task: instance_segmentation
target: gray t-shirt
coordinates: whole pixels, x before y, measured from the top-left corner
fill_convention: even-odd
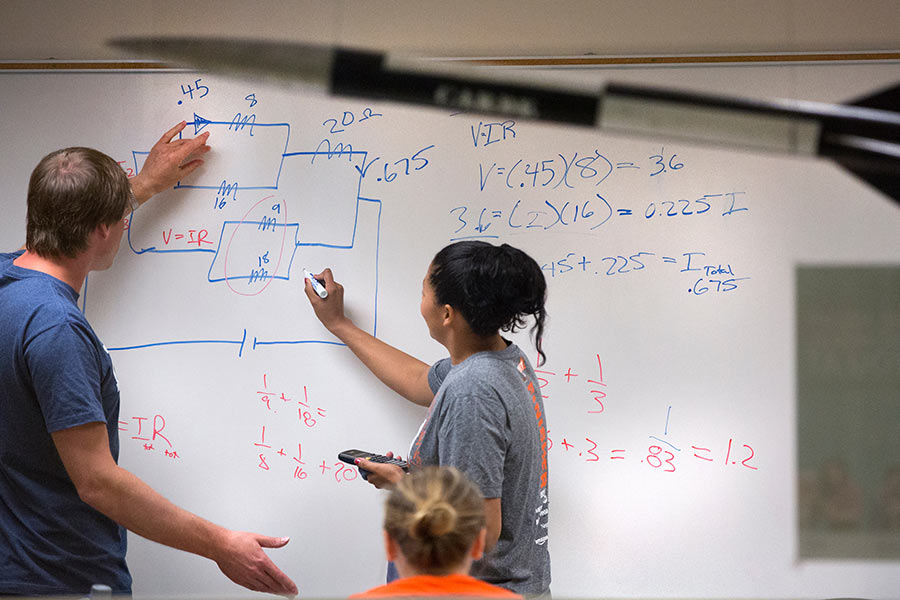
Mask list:
[[[486,498],[501,498],[502,527],[497,545],[472,567],[472,576],[521,594],[536,595],[549,591],[550,565],[548,543],[547,428],[539,385],[530,363],[517,346],[511,344],[504,351],[476,353],[457,365],[452,365],[449,358],[436,362],[429,371],[429,383],[435,395],[425,421],[410,450],[410,464],[414,467],[432,465],[454,466],[462,471],[478,485]]]

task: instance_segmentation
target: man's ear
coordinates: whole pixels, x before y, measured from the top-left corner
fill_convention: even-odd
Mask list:
[[[110,225],[100,223],[95,229],[95,235],[99,235],[99,239],[105,240],[109,238],[112,233],[112,226]]]

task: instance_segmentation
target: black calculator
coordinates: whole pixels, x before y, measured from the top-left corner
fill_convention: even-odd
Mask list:
[[[392,464],[401,467],[404,471],[408,471],[408,463],[400,459],[374,453],[362,451],[357,449],[344,450],[338,454],[338,458],[342,461],[351,464],[355,464],[356,459],[361,458],[377,463]],[[369,473],[360,467],[360,472],[365,476]]]

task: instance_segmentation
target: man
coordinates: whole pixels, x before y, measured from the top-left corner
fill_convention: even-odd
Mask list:
[[[134,475],[117,465],[119,393],[110,357],[75,303],[87,273],[111,266],[124,230],[126,213],[197,169],[204,162],[197,157],[208,151],[207,132],[193,139],[175,139],[187,124],[182,122],[165,133],[152,149],[140,174],[130,181],[113,159],[93,149],[71,148],[51,153],[37,165],[29,184],[25,251],[0,255],[0,594],[35,595],[87,594],[93,584],[108,584],[115,593],[130,593],[132,580],[125,562],[126,528],[151,540],[212,559],[229,579],[252,590],[288,595],[297,594],[296,585],[272,563],[262,548],[283,547],[289,540],[227,530],[175,506]]]

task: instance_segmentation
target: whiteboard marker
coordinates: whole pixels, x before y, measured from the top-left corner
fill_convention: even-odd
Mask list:
[[[309,271],[304,268],[304,275],[307,280],[309,280],[314,290],[320,298],[325,299],[328,295],[328,293],[324,286],[322,282],[315,278]]]

